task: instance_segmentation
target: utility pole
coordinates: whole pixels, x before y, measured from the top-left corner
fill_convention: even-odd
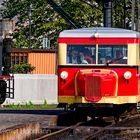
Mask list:
[[[104,17],[104,27],[112,27],[112,1],[110,0],[106,1],[103,1],[103,5]]]
[[[125,30],[126,27],[126,13],[127,7],[126,9],[126,4],[125,0],[124,1],[124,7],[123,5],[124,13],[124,25],[123,26]]]
[[[138,12],[138,18],[137,25],[138,23],[137,27],[137,31],[139,31],[140,33],[140,0],[137,0]]]
[[[140,0],[132,0],[132,24],[131,29],[133,30],[140,31]]]
[[[132,23],[131,30],[135,30],[135,0],[132,0]]]
[[[0,1],[0,75],[2,75],[3,67],[3,52],[2,54],[3,50],[3,40],[4,38],[3,39],[4,25],[4,20],[2,15],[3,11],[4,6],[3,8],[2,3],[2,1]]]
[[[0,75],[2,75],[2,65],[3,67],[2,61],[2,57],[3,43],[3,19],[1,17],[0,22]]]
[[[29,9],[29,49],[31,49],[31,34],[32,36],[31,31],[31,22],[32,10],[32,4],[30,4]]]
[[[112,27],[112,6],[113,0],[95,0],[98,4],[101,3],[102,3],[103,8],[103,12],[104,16],[103,19],[104,27]]]

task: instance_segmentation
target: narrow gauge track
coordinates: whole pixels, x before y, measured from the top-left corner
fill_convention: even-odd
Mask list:
[[[138,112],[137,114],[130,116],[132,115],[127,116],[126,118],[122,120],[117,124],[111,119],[113,118],[107,118],[108,121],[110,121],[110,124],[106,123],[109,125],[98,127],[89,126],[89,123],[87,123],[88,126],[85,125],[85,122],[80,122],[75,125],[69,126],[70,127],[60,126],[50,126],[42,128],[39,122],[27,124],[23,125],[15,126],[11,128],[6,129],[1,132],[0,133],[0,139],[5,140],[10,140],[8,139],[16,136],[17,137],[15,138],[20,137],[20,140],[24,139],[25,140],[72,140],[95,140],[93,139],[102,140],[119,140],[129,140],[136,139],[140,138],[140,121],[139,123],[140,117],[140,113]]]
[[[59,127],[57,131],[57,128],[45,128],[51,132],[50,134],[47,134],[36,139],[35,140],[73,140],[95,140],[93,139],[100,140],[129,140],[136,139],[140,138],[140,123],[138,123],[140,119],[140,115],[138,111],[138,114],[132,115],[134,116],[129,116],[126,118],[122,120],[117,124],[116,124],[113,122],[105,127],[81,126],[79,125],[83,125],[83,123],[79,123],[75,125],[68,127]],[[131,125],[131,122],[134,121],[136,125],[135,126]],[[129,122],[130,120],[130,124]]]
[[[108,127],[110,127],[114,125],[114,123],[111,124],[104,127],[100,127],[100,129],[96,127],[94,127],[94,130],[92,126],[90,130],[90,127],[84,126],[87,123],[85,122],[80,122],[75,125],[74,125],[67,127],[56,127],[46,128],[45,132],[52,132],[41,137],[34,140],[59,140],[57,139],[62,140],[85,140],[92,136],[93,135],[95,135],[99,133]],[[83,126],[81,126],[82,124]]]
[[[76,129],[77,127],[85,123],[86,122],[80,122],[75,125],[74,125],[68,127],[64,127],[64,128],[57,131],[53,132],[49,134],[47,134],[43,136],[39,137],[41,138],[34,139],[37,140],[56,140],[60,139],[63,140],[67,139],[70,135],[72,130]],[[49,128],[47,129],[51,131],[50,132],[52,131],[51,128]]]
[[[95,140],[93,139],[100,140],[125,140],[140,139],[140,121],[139,123],[140,117],[140,112],[138,111],[134,116],[134,113],[131,117],[130,115],[128,116],[124,119],[118,122],[118,124],[116,124],[112,123],[112,124],[102,128],[98,129],[98,131],[92,134],[90,134],[85,138],[81,139],[84,140]]]

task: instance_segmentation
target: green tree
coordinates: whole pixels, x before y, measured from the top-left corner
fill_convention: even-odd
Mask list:
[[[51,6],[44,0],[44,1],[40,0],[36,1],[37,0],[29,0],[31,1],[25,0],[9,0],[5,3],[6,9],[3,15],[6,18],[11,18],[16,17],[18,20],[16,29],[14,33],[13,34],[13,38],[15,39],[13,43],[13,47],[20,48],[22,47],[27,48],[29,45],[29,6],[32,2],[32,8],[31,33],[32,37],[31,38],[32,48],[37,48],[42,46],[41,42],[43,37],[46,36],[50,39],[52,46],[52,48],[55,48],[57,43],[57,39],[59,32],[65,29],[69,29],[71,28],[69,24],[57,13],[53,10]],[[97,8],[96,10],[91,7],[91,6],[84,3],[79,0],[64,0],[62,1],[58,0],[54,1],[56,2],[75,20],[80,23],[83,27],[100,26],[100,25],[102,18],[101,14],[102,16],[101,10]]]
[[[29,46],[29,8],[30,4],[32,4],[32,8],[31,13],[32,13],[31,20],[31,43],[32,48],[38,48],[42,46],[42,40],[44,36],[48,37],[51,43],[52,50],[53,49],[55,49],[57,45],[57,39],[60,32],[60,31],[71,28],[69,23],[68,23],[56,12],[53,9],[47,2],[47,0],[8,0],[5,4],[6,8],[3,14],[4,18],[17,18],[17,22],[16,29],[13,34],[14,41],[13,42],[13,47],[20,48],[28,48]],[[103,26],[103,8],[102,3],[98,4],[93,0],[55,0],[55,2],[61,6],[63,10],[67,13],[76,21],[83,27],[92,27]],[[123,22],[124,12],[123,1],[119,0],[115,0],[114,4],[113,5],[114,9],[113,10],[113,26],[116,27],[123,27]],[[130,15],[130,11],[127,10],[126,17],[128,23],[125,24],[129,24],[131,18]],[[130,7],[132,5],[131,4],[130,0],[126,0],[126,5]]]
[[[123,28],[128,28],[129,30],[130,26],[131,19],[132,5],[131,0],[125,0],[125,4],[124,5],[124,0],[123,1],[121,0],[117,0],[115,1],[114,2],[113,8],[114,7],[113,13],[113,17],[112,15],[113,19],[113,25],[114,27]]]

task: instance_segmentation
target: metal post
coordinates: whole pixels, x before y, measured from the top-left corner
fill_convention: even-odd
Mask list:
[[[140,33],[140,0],[137,0],[138,8],[138,25],[137,29]]]
[[[32,8],[32,4],[30,4],[29,9],[29,48],[31,48],[31,22],[32,10],[31,12]]]
[[[124,1],[124,28],[126,28],[126,4],[125,0]]]
[[[103,5],[104,15],[104,27],[112,27],[112,1],[108,0],[110,1],[103,1]]]
[[[0,24],[0,75],[2,75],[2,65],[3,67],[2,61],[2,57],[3,43],[3,27],[4,21],[5,20],[1,19]]]
[[[135,30],[135,0],[132,0],[132,23],[131,30]]]

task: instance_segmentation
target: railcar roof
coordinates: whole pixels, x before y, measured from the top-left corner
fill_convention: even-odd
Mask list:
[[[59,37],[71,37],[75,38],[80,37],[88,37],[86,38],[94,37],[96,33],[98,34],[98,38],[102,38],[103,37],[107,38],[109,37],[118,38],[116,37],[123,38],[129,38],[140,37],[140,33],[132,30],[128,30],[119,28],[110,28],[98,27],[96,28],[82,28],[69,30],[65,30],[60,33]]]

